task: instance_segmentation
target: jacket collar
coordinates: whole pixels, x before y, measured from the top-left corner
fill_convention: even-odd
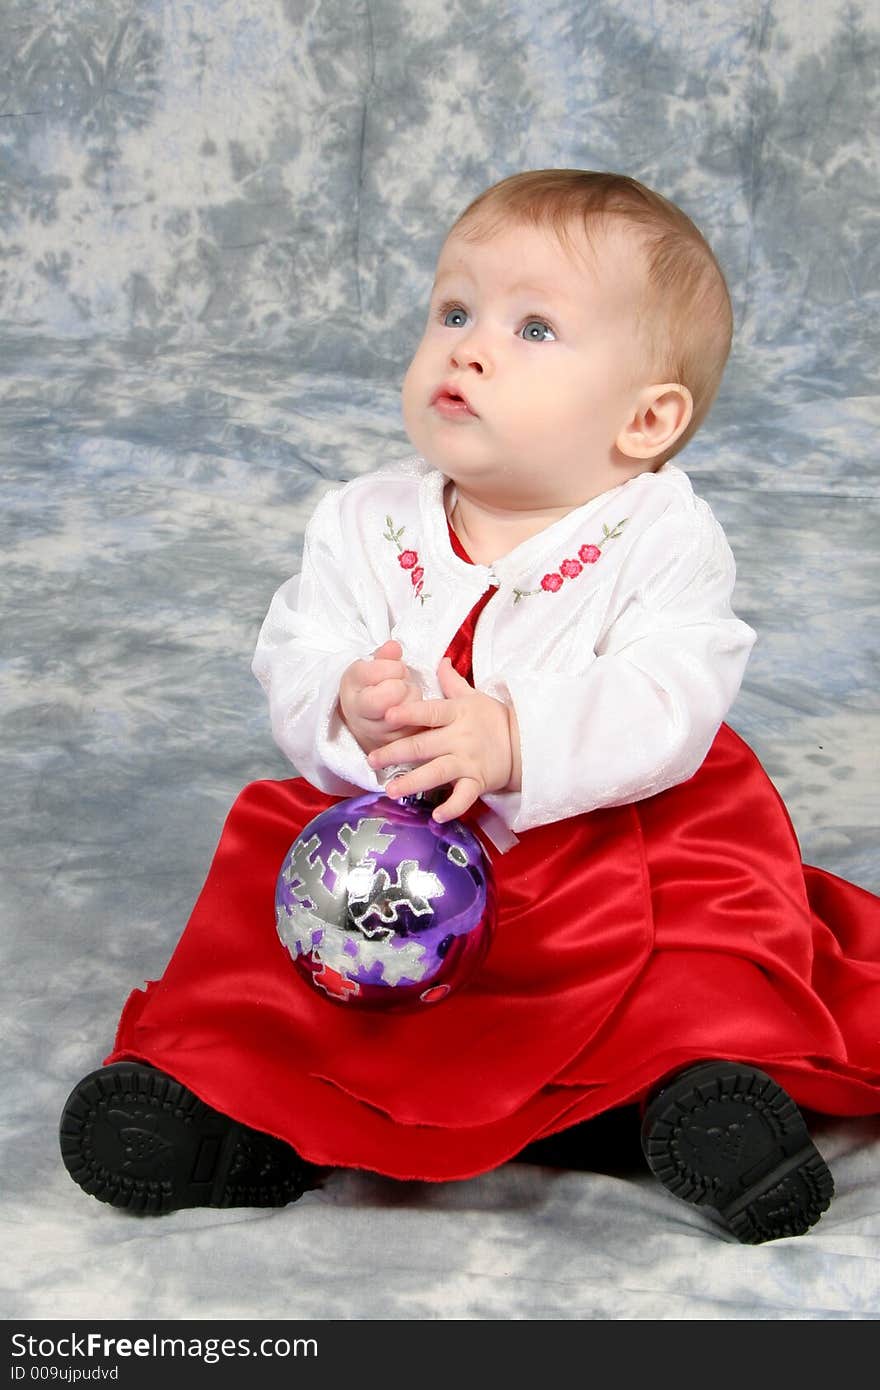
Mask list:
[[[618,516],[619,509],[635,503],[635,497],[664,473],[680,473],[673,465],[667,464],[657,473],[644,473],[592,499],[517,546],[490,566],[468,562],[454,553],[449,537],[444,495],[447,478],[422,460],[417,460],[424,470],[419,485],[419,505],[423,535],[431,552],[434,563],[445,569],[457,582],[485,588],[488,583],[514,584],[531,576],[537,568],[553,568],[562,559],[567,545],[574,537],[582,543],[594,541],[593,530],[607,508],[613,509],[613,526],[627,514],[625,510]]]

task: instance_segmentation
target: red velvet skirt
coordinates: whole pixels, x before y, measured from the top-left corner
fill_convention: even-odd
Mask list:
[[[247,786],[231,810],[203,891],[163,977],[129,996],[109,1061],[143,1059],[177,1078],[214,1107],[288,1142],[317,1164],[371,1169],[398,1178],[437,1180],[469,1177],[505,1162],[529,1143],[614,1107],[639,1100],[664,1076],[698,1059],[723,1058],[758,1064],[804,1106],[834,1115],[880,1112],[880,898],[822,870],[805,866],[785,807],[752,751],[724,724],[703,765],[687,783],[632,805],[598,811],[530,830],[504,855],[489,845],[498,893],[497,926],[489,953],[474,978],[442,1003],[422,1012],[375,1013],[335,1004],[302,978],[276,935],[275,880],[290,844],[307,822],[335,801],[299,778]]]

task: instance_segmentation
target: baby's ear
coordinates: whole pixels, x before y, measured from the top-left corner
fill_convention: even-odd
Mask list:
[[[618,450],[627,457],[635,459],[650,459],[668,450],[688,427],[693,413],[693,401],[690,390],[680,383],[664,383],[647,387],[640,393],[635,411],[614,442]]]

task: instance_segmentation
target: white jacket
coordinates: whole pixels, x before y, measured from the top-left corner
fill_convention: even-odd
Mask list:
[[[411,458],[363,476],[324,494],[306,529],[301,571],[276,592],[258,638],[252,669],[268,694],[274,738],[302,776],[327,793],[346,796],[382,785],[337,712],[338,683],[347,665],[394,637],[429,698],[440,698],[436,670],[450,642],[479,597],[493,584],[500,586],[478,619],[473,649],[474,687],[514,706],[521,738],[522,791],[487,794],[483,799],[514,832],[601,807],[637,801],[688,779],[700,765],[738,692],[755,633],[730,608],[736,565],[723,532],[707,504],[695,496],[687,476],[672,463],[639,476],[575,509],[489,566],[462,561],[451,548],[443,496],[446,479],[421,459]]]

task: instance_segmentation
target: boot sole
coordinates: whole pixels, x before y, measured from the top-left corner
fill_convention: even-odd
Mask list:
[[[99,1200],[140,1215],[161,1215],[183,1207],[282,1206],[298,1199],[309,1188],[317,1185],[321,1171],[301,1159],[294,1149],[279,1140],[249,1128],[212,1109],[180,1083],[143,1063],[123,1062],[98,1069],[78,1083],[65,1104],[60,1125],[60,1150],[67,1172],[82,1189]]]
[[[730,1063],[711,1062],[690,1068],[661,1089],[646,1107],[642,1127],[642,1146],[650,1169],[669,1191],[687,1202],[713,1207],[739,1241],[748,1245],[805,1233],[828,1207],[834,1191],[832,1175],[811,1139],[796,1103],[765,1073],[753,1067]]]

